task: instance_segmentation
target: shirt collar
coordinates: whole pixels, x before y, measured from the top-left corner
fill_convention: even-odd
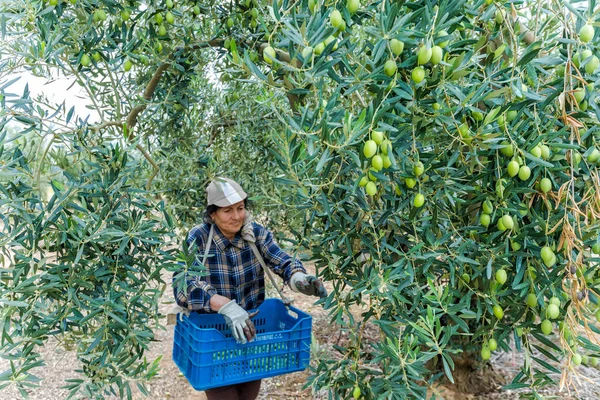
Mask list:
[[[214,224],[215,233],[214,234],[213,240],[215,244],[219,249],[220,251],[224,251],[230,244],[242,250],[244,246],[243,239],[238,231],[237,235],[231,241],[224,236],[216,224]]]

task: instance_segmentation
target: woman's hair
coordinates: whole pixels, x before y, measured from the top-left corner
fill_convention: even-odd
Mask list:
[[[204,211],[203,218],[204,221],[208,223],[212,223],[212,218],[211,220],[210,216],[221,208],[223,208],[218,206],[213,204],[214,205],[208,205]],[[249,202],[247,197],[243,200],[244,202],[244,207],[247,208],[249,207]]]

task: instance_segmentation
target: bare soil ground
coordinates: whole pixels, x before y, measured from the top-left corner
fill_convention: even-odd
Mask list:
[[[147,385],[150,399],[202,400],[206,398],[203,392],[196,392],[180,373],[171,358],[173,342],[173,326],[167,326],[165,330],[161,330],[156,333],[157,341],[153,343],[147,356],[150,361],[162,355],[159,375]],[[512,391],[500,391],[500,386],[510,381],[519,371],[523,356],[518,352],[514,351],[509,353],[496,352],[491,361],[491,367],[483,371],[475,371],[463,379],[476,381],[483,379],[492,380],[492,385],[497,390],[488,393],[472,394],[464,393],[451,385],[438,385],[431,392],[446,400],[478,400],[519,399],[519,393]],[[52,400],[65,398],[68,394],[67,389],[61,389],[65,379],[78,377],[73,370],[77,368],[78,363],[73,353],[68,352],[57,346],[57,341],[51,340],[43,350],[43,355],[47,365],[33,372],[43,380],[38,388],[30,391],[30,398],[36,400]],[[308,399],[327,400],[327,392],[312,393],[310,389],[303,389],[309,372],[305,371],[263,380],[259,399]],[[562,389],[555,387],[545,389],[544,394],[561,399],[570,399],[593,400],[600,399],[600,371],[590,367],[580,366],[572,377],[576,388]],[[313,332],[321,347],[330,350],[333,344],[340,339],[340,333],[334,325],[329,323],[327,312],[320,307],[314,305],[314,298],[294,294],[294,305],[312,315],[313,319]],[[22,398],[15,388],[10,386],[0,391],[0,399],[5,400]],[[165,315],[172,305],[171,291],[164,294],[164,302],[161,306],[161,312]],[[9,362],[0,358],[0,372],[9,368]],[[145,398],[139,394],[135,394],[136,399]],[[277,296],[273,290],[271,296]],[[315,267],[308,265],[309,270]],[[286,294],[290,295],[289,288]]]

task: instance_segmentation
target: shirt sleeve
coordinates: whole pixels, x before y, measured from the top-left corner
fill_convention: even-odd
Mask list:
[[[185,278],[186,282],[183,288],[179,291],[174,285],[174,292],[177,304],[182,307],[192,310],[202,310],[206,312],[212,312],[210,305],[210,298],[217,293],[215,288],[199,276],[186,273]],[[204,247],[202,244],[201,231],[197,226],[191,230],[187,240],[188,245],[195,241],[198,244],[197,251],[201,251]],[[197,265],[197,261],[193,264]],[[176,275],[175,273],[174,280]]]
[[[210,300],[213,295],[216,294],[216,290],[209,284],[205,281],[200,280],[200,276],[190,276],[186,274],[186,284],[184,289],[176,292],[176,300],[179,306],[192,310],[202,310],[206,312],[212,312],[210,305]]]
[[[265,263],[278,275],[283,279],[286,284],[288,283],[293,273],[298,272],[307,273],[300,260],[293,258],[279,247],[277,243],[274,240],[272,233],[262,226],[258,226],[261,231],[257,237],[263,238],[265,239],[259,241],[258,246],[264,258]]]

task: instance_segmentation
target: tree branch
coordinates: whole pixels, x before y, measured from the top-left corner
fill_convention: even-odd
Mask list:
[[[289,53],[278,49],[275,50],[277,60],[288,63],[299,70],[302,66],[302,62],[296,58],[292,58]],[[296,94],[293,94],[288,91],[286,93],[292,112],[296,113],[299,108],[300,96]],[[258,48],[259,53],[261,57],[263,57],[264,49],[270,44],[266,43],[261,43]]]
[[[291,58],[290,54],[286,52],[279,49],[275,49],[276,54],[276,58],[280,61],[285,62],[290,64],[294,67],[297,68],[301,68],[302,64],[299,60],[295,58]],[[264,49],[270,45],[267,43],[261,43],[258,48],[259,53],[262,58],[264,50]]]
[[[145,101],[150,101],[163,74],[169,67],[171,63],[163,63],[157,69],[144,91],[143,97]],[[127,117],[127,128],[131,131],[136,124],[138,115],[147,108],[147,104],[142,104],[134,107],[129,113]],[[189,47],[188,50],[195,50],[208,47],[224,47],[224,39],[213,39],[209,41],[196,44]],[[172,59],[173,55],[168,58]]]
[[[171,63],[163,63],[157,69],[144,91],[143,97],[145,101],[150,101],[163,74],[169,67]],[[126,128],[129,132],[129,141],[133,141],[135,137],[132,131],[137,122],[138,115],[147,108],[147,104],[140,104],[131,109],[126,119]],[[159,173],[159,168],[152,158],[140,144],[135,147],[139,150],[153,167],[153,172],[146,185],[146,189],[149,190],[154,177]],[[211,40],[190,46],[187,50],[197,50],[202,48],[215,47],[224,47],[224,39],[216,38]],[[288,52],[280,50],[276,50],[277,59],[283,62],[289,63],[299,69],[303,64],[297,59],[292,59]],[[207,148],[211,146],[216,138],[217,132],[216,128],[233,125],[234,121],[227,121],[213,125],[211,132],[211,136],[207,145]],[[296,111],[298,107],[299,96],[286,92],[292,110]],[[108,126],[122,126],[122,122],[113,121],[98,125],[93,129],[98,130]],[[258,48],[259,53],[261,57],[268,43],[261,43]],[[171,54],[170,58],[174,57]]]
[[[165,70],[167,70],[170,65],[169,63],[164,63],[158,67],[149,83],[144,91],[143,97],[145,101],[150,101],[159,82]],[[147,106],[147,104],[143,104],[135,107],[131,110],[127,117],[127,128],[131,131],[137,122],[137,117]]]
[[[205,42],[198,43],[193,45],[188,48],[190,50],[197,50],[202,48],[215,47],[224,47],[225,40],[220,38],[216,38]]]
[[[121,127],[123,126],[123,122],[121,121],[107,121],[95,126],[91,126],[90,128],[96,132],[109,126],[114,126]]]
[[[157,69],[144,91],[143,97],[145,101],[150,101],[163,74],[169,67],[170,63],[162,63]],[[133,128],[136,124],[138,115],[147,108],[147,104],[141,104],[134,107],[129,113],[126,120],[126,128],[129,132],[128,139],[131,143],[135,137],[133,133]],[[153,180],[158,173],[160,169],[156,163],[144,148],[138,143],[136,147],[153,167],[153,171],[146,185],[146,190],[149,191]]]
[[[153,171],[147,182],[146,186],[146,190],[149,191],[153,180],[158,173],[160,169],[159,167],[152,158],[142,146],[138,143],[136,147],[143,155],[152,166],[153,167]]]

